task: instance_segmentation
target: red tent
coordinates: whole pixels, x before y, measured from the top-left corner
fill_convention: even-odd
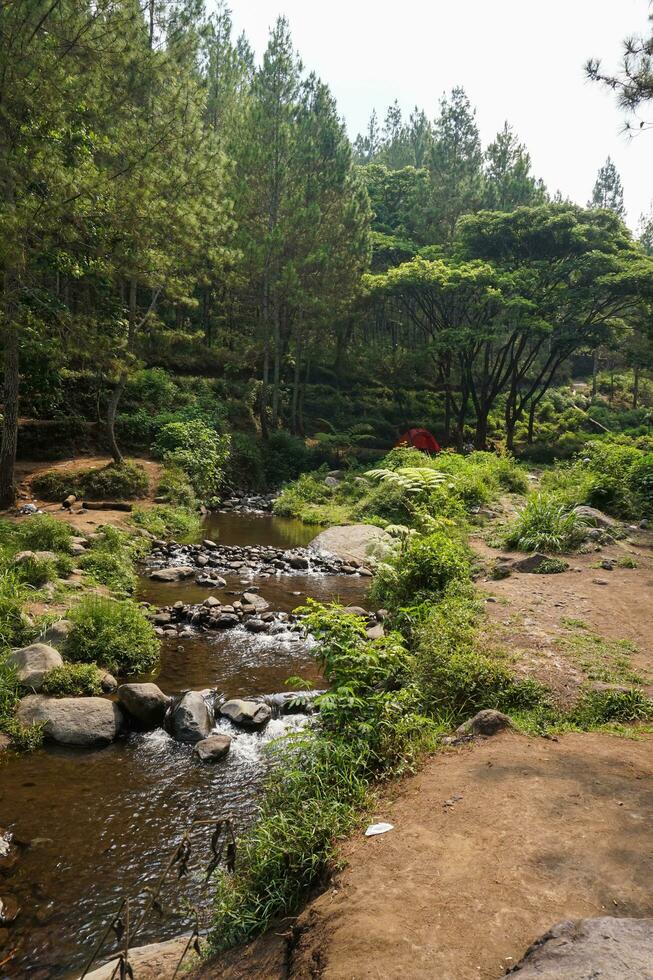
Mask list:
[[[411,428],[401,436],[395,445],[397,446],[409,446],[429,453],[436,454],[441,451],[441,447],[431,432],[424,428]]]

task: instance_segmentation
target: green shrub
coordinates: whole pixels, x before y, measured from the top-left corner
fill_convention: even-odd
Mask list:
[[[90,581],[95,584],[105,586],[117,593],[128,594],[133,592],[137,583],[137,578],[134,572],[131,556],[119,550],[114,552],[105,546],[97,546],[88,550],[79,560],[79,567],[86,572]]]
[[[2,730],[11,738],[12,748],[18,751],[22,751],[26,752],[33,751],[42,745],[44,738],[44,725],[40,724],[35,724],[26,726],[20,723],[16,717],[10,717],[5,723]]]
[[[159,642],[151,624],[136,605],[127,599],[123,601],[86,596],[69,614],[73,624],[65,644],[64,651],[67,658],[74,663],[98,664],[121,676],[150,672],[157,665],[159,656]]]
[[[195,493],[185,474],[181,468],[172,466],[166,466],[163,471],[158,488],[158,495],[165,497],[170,505],[187,509],[192,511],[197,510],[198,504]]]
[[[17,528],[16,537],[21,546],[27,550],[65,552],[70,551],[70,538],[72,534],[72,528],[65,522],[46,514],[36,514],[23,519]]]
[[[629,486],[632,493],[636,516],[653,518],[653,452],[642,456],[633,463],[629,472]]]
[[[217,495],[224,478],[225,468],[229,456],[230,438],[226,435],[219,435],[203,421],[192,420],[185,422],[174,422],[167,425],[160,432],[153,447],[153,452],[165,461],[166,465],[181,469],[187,476],[189,481],[201,502],[208,502]]]
[[[436,599],[442,595],[451,582],[468,580],[470,573],[470,559],[466,547],[457,539],[443,532],[436,532],[426,536],[409,539],[406,547],[386,563],[380,566],[371,593],[377,601],[392,608],[418,605],[421,601]]]
[[[268,480],[266,472],[265,455],[262,445],[255,437],[247,433],[236,432],[232,435],[231,446],[231,453],[226,470],[225,481],[233,490],[247,490],[253,492],[262,492],[268,488]],[[272,455],[275,450],[267,450]]]
[[[447,718],[452,727],[483,708],[492,708],[508,712],[533,708],[545,699],[545,690],[533,681],[516,679],[505,664],[496,657],[479,651],[476,633],[477,603],[471,588],[455,584],[447,592],[437,606],[431,607],[424,621],[416,630],[415,679],[423,700],[425,711],[437,717]]]
[[[15,666],[7,658],[8,650],[0,651],[0,729],[4,731],[6,722],[12,718],[20,697],[20,689]]]
[[[34,478],[32,485],[34,491],[45,500],[60,501],[64,499],[70,494],[94,500],[129,499],[141,497],[147,495],[149,484],[147,474],[143,467],[133,461],[120,464],[112,463],[104,467],[70,471],[54,470],[43,473]]]
[[[65,663],[61,666],[55,668],[46,675],[41,686],[41,693],[57,697],[95,696],[102,694],[102,673],[95,664],[75,663]]]
[[[262,447],[266,486],[275,488],[295,479],[305,471],[319,465],[318,453],[310,451],[302,438],[292,435],[285,431],[275,431],[270,434],[267,441]],[[322,460],[328,457],[327,453],[322,455]]]
[[[34,555],[25,558],[16,566],[16,573],[21,582],[34,588],[40,588],[47,583],[54,580],[57,576],[57,571],[54,562]]]
[[[525,506],[513,523],[506,536],[506,545],[525,551],[539,551],[562,552],[572,550],[583,540],[586,526],[586,522],[573,510],[569,510],[554,497],[539,492],[530,497]]]
[[[31,629],[22,610],[27,597],[25,586],[15,570],[3,569],[0,573],[0,649],[23,645],[30,637]]]
[[[538,574],[556,574],[566,572],[569,568],[569,564],[564,560],[557,558],[550,558],[547,560],[542,562],[534,571]]]
[[[135,508],[131,519],[133,523],[159,538],[171,537],[189,539],[199,536],[202,526],[202,521],[200,515],[183,507],[164,505],[156,505],[150,508]]]

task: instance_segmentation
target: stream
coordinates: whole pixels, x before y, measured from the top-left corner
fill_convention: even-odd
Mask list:
[[[48,746],[29,755],[15,756],[0,764],[0,827],[9,829],[24,845],[16,871],[0,886],[18,899],[22,911],[10,931],[0,929],[0,962],[14,949],[16,954],[0,968],[1,977],[57,978],[77,975],[124,897],[131,896],[133,918],[148,896],[145,890],[157,881],[175,846],[193,821],[229,816],[237,830],[245,829],[255,817],[258,797],[268,766],[263,750],[266,743],[305,722],[303,715],[273,719],[262,733],[249,733],[235,728],[223,719],[218,725],[233,737],[231,750],[225,759],[211,766],[192,758],[192,745],[178,743],[162,730],[132,734],[97,752]],[[286,678],[297,675],[319,687],[321,678],[307,641],[298,634],[256,635],[239,628],[162,641],[161,668],[150,677],[169,695],[188,689],[216,689],[227,697],[269,694],[287,690]],[[188,875],[181,883],[170,875],[162,893],[163,916],[151,912],[138,936],[137,945],[173,937],[187,930],[193,919],[179,907],[196,905],[206,923],[210,919],[211,886],[204,884],[211,828],[199,828],[195,834]],[[310,596],[359,606],[364,600],[369,580],[357,576],[301,573],[249,579],[275,611],[290,611]],[[316,528],[266,514],[215,514],[208,519],[201,535],[226,545],[267,545],[285,549],[304,546],[316,535]],[[158,606],[202,602],[209,592],[192,581],[171,583],[155,582],[143,576],[138,597]],[[211,590],[222,601],[245,586],[236,574],[228,577],[224,594]],[[100,961],[113,951],[107,943]]]

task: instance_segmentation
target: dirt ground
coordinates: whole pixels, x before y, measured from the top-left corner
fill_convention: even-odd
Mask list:
[[[531,942],[559,919],[599,915],[648,916],[653,915],[651,827],[653,816],[653,740],[649,735],[637,742],[606,735],[568,735],[556,742],[508,734],[432,758],[420,774],[401,783],[374,817],[394,823],[394,831],[368,840],[360,836],[345,849],[348,866],[328,891],[311,904],[296,923],[301,938],[292,955],[288,976],[300,980],[319,977],[329,980],[418,978],[464,980],[497,978],[519,960]]]
[[[498,582],[484,577],[477,583],[481,592],[494,600],[486,603],[488,628],[484,631],[488,644],[510,651],[517,671],[537,678],[557,692],[563,702],[572,699],[579,685],[587,677],[579,663],[584,659],[569,641],[593,634],[623,645],[625,650],[616,652],[626,657],[644,681],[649,693],[653,695],[653,541],[650,532],[633,532],[632,537],[603,547],[597,552],[566,556],[571,569],[559,574],[514,573]],[[595,566],[605,559],[619,560],[625,556],[635,559],[637,568],[616,567],[611,572]],[[479,538],[475,538],[472,545],[483,560],[489,563],[502,553],[490,548]]]
[[[45,502],[34,495],[32,488],[32,480],[40,473],[53,470],[74,472],[78,470],[106,466],[111,462],[111,458],[104,456],[81,456],[74,460],[66,460],[59,462],[40,462],[20,461],[16,467],[16,477],[19,488],[19,504],[34,502],[41,510],[69,523],[80,533],[92,533],[99,525],[108,524],[123,528],[128,526],[128,512],[114,510],[88,511],[80,513],[81,505],[76,503],[71,511],[63,509],[60,503]],[[141,506],[148,506],[153,502],[161,472],[161,464],[147,459],[138,459],[137,462],[146,470],[149,480],[149,488],[147,496],[134,502]]]

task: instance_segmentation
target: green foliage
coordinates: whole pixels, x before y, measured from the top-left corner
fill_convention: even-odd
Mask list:
[[[632,493],[637,514],[647,518],[653,517],[653,453],[648,453],[633,462],[628,475],[630,489]]]
[[[18,751],[30,751],[40,746],[43,739],[42,725],[26,726],[21,725],[15,717],[14,713],[20,699],[20,686],[14,665],[9,662],[6,655],[8,651],[0,649],[0,730],[12,739],[12,747]]]
[[[181,468],[173,466],[165,466],[158,487],[158,495],[166,498],[170,505],[193,511],[197,510],[197,500],[194,489],[189,482],[187,476]]]
[[[159,538],[176,537],[174,538],[191,539],[198,536],[202,526],[202,522],[199,514],[182,506],[156,505],[150,508],[135,508],[131,519],[133,523]]]
[[[434,601],[441,597],[451,582],[467,580],[470,574],[470,558],[466,547],[454,537],[444,532],[436,532],[427,536],[411,538],[404,549],[379,568],[372,591],[375,600],[382,604],[395,609],[404,606],[415,606],[426,600]]]
[[[40,588],[47,583],[54,580],[57,576],[57,569],[54,561],[52,561],[35,555],[24,558],[18,565],[16,569],[16,573],[20,581],[26,585],[36,588]]]
[[[149,483],[146,471],[138,463],[126,462],[122,464],[110,464],[104,467],[71,471],[59,470],[46,471],[33,479],[32,485],[35,492],[45,500],[60,501],[64,499],[70,494],[74,494],[79,498],[87,498],[93,500],[115,500],[139,498],[147,494]]]
[[[75,697],[100,695],[102,691],[102,673],[95,664],[75,663],[65,663],[61,666],[55,668],[46,675],[41,687],[41,693],[56,697]]]
[[[16,535],[17,541],[24,549],[38,551],[54,551],[66,552],[70,550],[70,538],[72,534],[72,528],[65,522],[46,514],[35,514],[23,519],[17,528]]]
[[[538,551],[563,552],[573,550],[583,540],[586,523],[575,511],[568,509],[554,497],[538,492],[529,498],[525,506],[513,523],[506,536],[506,545],[526,551]]]
[[[225,481],[228,486],[235,490],[248,490],[252,492],[263,492],[268,486],[263,448],[258,440],[248,433],[237,432],[232,434],[231,445],[231,453],[227,465]]]
[[[25,726],[20,723],[17,718],[11,717],[3,724],[3,730],[11,739],[12,748],[18,751],[28,752],[36,750],[42,745],[44,738],[43,725],[37,724]]]
[[[614,689],[584,691],[571,713],[570,720],[583,729],[589,729],[616,723],[633,723],[653,720],[653,701],[640,690],[634,688],[626,690]]]
[[[415,630],[415,678],[427,713],[445,718],[454,726],[483,708],[495,708],[506,712],[533,708],[547,698],[544,689],[533,681],[516,679],[507,666],[498,656],[483,653],[479,650],[476,635],[477,605],[473,592],[466,583],[457,583],[448,589],[438,604],[427,608]]]
[[[15,646],[19,646],[29,639],[30,628],[22,611],[27,596],[24,584],[20,579],[16,571],[5,569],[0,570],[0,650]]]
[[[137,605],[129,600],[116,600],[85,596],[70,612],[70,618],[73,624],[65,644],[64,651],[67,658],[74,663],[97,664],[120,676],[151,672],[157,664],[159,656],[159,643],[152,626]]]
[[[85,572],[92,583],[108,587],[111,591],[121,594],[128,594],[134,591],[137,581],[130,556],[121,551],[115,552],[109,547],[101,546],[95,546],[84,554],[79,560],[79,566]]]
[[[569,564],[565,561],[559,558],[550,558],[547,560],[542,562],[537,569],[535,569],[536,574],[557,574],[565,572],[569,569]]]
[[[195,420],[186,422],[174,422],[167,425],[161,430],[153,447],[153,452],[165,461],[166,465],[180,469],[185,473],[194,491],[201,501],[208,502],[217,495],[224,478],[225,468],[230,452],[230,438],[225,435],[219,435],[203,421]]]

